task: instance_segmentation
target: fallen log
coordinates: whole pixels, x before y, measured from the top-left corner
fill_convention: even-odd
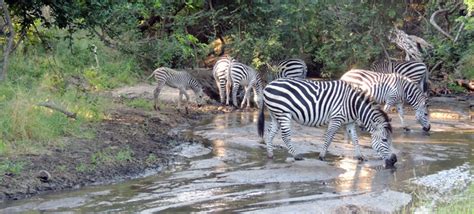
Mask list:
[[[58,111],[64,114],[68,117],[71,118],[76,119],[77,115],[76,113],[70,112],[66,110],[60,106],[55,103],[51,101],[45,101],[47,102],[43,102],[36,105],[48,108],[54,110]]]
[[[463,87],[471,91],[474,91],[474,80],[457,79],[455,81],[458,85]]]

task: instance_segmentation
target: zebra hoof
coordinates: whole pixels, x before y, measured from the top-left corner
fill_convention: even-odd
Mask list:
[[[160,111],[160,108],[156,105],[153,106],[153,107],[155,111]]]
[[[296,154],[298,155],[294,156],[294,159],[297,161],[304,160],[303,156],[300,154]]]
[[[319,160],[321,161],[325,161],[325,158],[321,156],[319,156]]]
[[[403,128],[405,132],[410,132],[412,130],[406,127],[405,127]]]
[[[358,161],[359,160],[361,162],[367,161],[365,160],[367,159],[363,156],[358,156],[356,157]]]

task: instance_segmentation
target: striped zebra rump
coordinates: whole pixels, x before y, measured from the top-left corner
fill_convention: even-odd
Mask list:
[[[307,67],[304,61],[300,59],[288,59],[279,63],[276,70],[277,71],[276,78],[276,79],[281,78],[296,78],[305,79],[307,75]]]
[[[222,57],[217,61],[213,67],[213,76],[216,82],[216,86],[217,86],[220,98],[220,101],[222,104],[227,101],[225,99],[226,85],[228,77],[228,71],[231,63],[236,61],[234,59],[230,57]]]
[[[258,107],[260,107],[262,102],[261,96],[262,92],[262,81],[260,77],[256,71],[252,68],[242,63],[236,62],[232,62],[229,68],[228,78],[227,85],[227,100],[229,100],[230,92],[232,91],[232,101],[234,106],[238,107],[237,98],[237,94],[240,87],[243,87],[244,91],[244,97],[242,102],[239,108],[244,108],[245,102],[247,108],[250,107],[250,96],[253,90],[254,96],[254,100]],[[233,90],[230,90],[231,85]]]
[[[158,97],[163,87],[166,85],[170,87],[175,88],[179,90],[178,107],[180,107],[182,98],[183,96],[189,102],[189,97],[185,90],[192,89],[196,96],[196,101],[200,106],[203,102],[203,96],[204,96],[202,87],[200,83],[186,71],[177,71],[173,69],[165,67],[160,67],[155,70],[149,78],[153,75],[157,82],[157,86],[154,91],[154,106],[155,110],[159,110],[158,103]]]
[[[429,72],[427,67],[425,63],[416,61],[395,62],[387,61],[382,62],[377,62],[372,65],[373,71],[383,73],[397,73],[410,79],[415,82],[419,84],[420,89],[427,95],[429,89],[428,86]]]
[[[346,82],[342,81],[314,81],[295,79],[280,78],[269,83],[263,90],[263,103],[258,120],[258,130],[259,136],[264,137],[264,132],[265,120],[263,114],[266,107],[270,113],[271,122],[267,129],[267,133],[264,140],[267,145],[267,153],[269,157],[273,157],[272,141],[278,130],[281,130],[282,138],[290,152],[296,160],[302,159],[302,155],[296,152],[291,142],[291,121],[295,121],[298,123],[306,126],[317,127],[324,125],[329,125],[324,138],[324,144],[319,156],[320,159],[324,159],[328,148],[332,141],[338,129],[345,125],[346,131],[351,133],[352,140],[354,144],[356,157],[362,158],[354,125],[356,121],[360,121],[371,134],[371,138],[373,149],[384,159],[387,166],[392,166],[396,161],[396,156],[391,153],[391,127],[386,114],[371,102],[369,98]]]
[[[385,112],[392,106],[396,106],[398,111],[402,126],[406,130],[408,130],[404,121],[403,105],[406,101],[415,111],[415,116],[417,120],[422,126],[424,131],[430,131],[430,125],[427,104],[427,97],[421,90],[418,85],[406,77],[396,73],[387,73],[387,74],[358,69],[352,69],[344,74],[340,79],[349,83],[359,88],[370,96],[375,101],[380,104],[385,104]]]

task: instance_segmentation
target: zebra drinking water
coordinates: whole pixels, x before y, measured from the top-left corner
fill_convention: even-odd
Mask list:
[[[232,62],[229,67],[227,85],[226,84],[227,104],[228,106],[231,84],[232,86],[232,100],[234,106],[238,106],[237,99],[237,95],[239,87],[243,86],[245,91],[243,100],[239,108],[244,108],[245,103],[247,103],[247,108],[250,107],[250,95],[253,88],[254,100],[258,107],[260,108],[262,104],[262,82],[259,76],[255,70],[249,66],[241,63],[236,62]]]
[[[223,105],[225,101],[225,93],[229,67],[231,62],[235,62],[235,59],[234,59],[230,57],[222,57],[217,61],[213,67],[213,76],[216,82],[217,87],[219,92],[220,100],[220,101]],[[228,100],[227,103],[228,105]]]
[[[409,130],[406,126],[404,120],[403,104],[406,102],[415,110],[415,116],[417,120],[422,126],[424,131],[430,131],[430,124],[427,106],[427,97],[420,89],[417,84],[413,82],[409,79],[397,73],[386,74],[370,71],[358,69],[352,69],[344,74],[340,79],[354,85],[364,91],[373,99],[378,103],[382,104],[385,103],[384,111],[388,111],[391,106],[396,106],[398,111],[402,126],[405,130]]]
[[[373,71],[381,73],[397,73],[410,79],[415,82],[419,84],[420,89],[427,95],[429,90],[428,85],[428,75],[429,77],[428,69],[425,63],[416,61],[395,62],[389,61],[385,61],[381,62],[377,62],[372,65]]]
[[[386,166],[390,167],[394,165],[397,160],[396,155],[391,153],[391,127],[387,115],[373,103],[362,93],[354,88],[349,84],[343,81],[314,81],[282,78],[273,81],[266,86],[263,93],[264,101],[258,119],[258,133],[260,137],[264,137],[264,108],[267,107],[270,112],[271,122],[267,130],[265,141],[267,145],[267,153],[269,158],[273,158],[273,151],[272,140],[280,128],[282,133],[282,138],[289,151],[296,160],[301,160],[303,156],[295,151],[291,142],[291,122],[293,120],[300,124],[307,126],[318,127],[324,125],[329,125],[324,137],[325,142],[319,158],[323,160],[336,132],[341,126],[346,125],[346,131],[350,132],[355,148],[356,157],[362,158],[355,129],[354,122],[359,121],[371,134],[371,138],[372,148],[384,159]]]
[[[170,68],[164,67],[160,67],[155,70],[147,79],[154,77],[158,83],[154,91],[154,110],[160,110],[158,104],[158,97],[162,88],[166,85],[170,87],[179,89],[178,108],[181,108],[181,100],[183,96],[186,98],[186,102],[190,101],[189,100],[189,96],[186,92],[187,89],[192,89],[196,96],[196,101],[200,106],[203,102],[203,92],[201,84],[194,78],[190,74],[185,71],[177,71]]]
[[[279,63],[276,69],[277,73],[276,75],[276,79],[281,78],[296,78],[305,79],[307,75],[307,67],[304,61],[300,59],[288,59]]]

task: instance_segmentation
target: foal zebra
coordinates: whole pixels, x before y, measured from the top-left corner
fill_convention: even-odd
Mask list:
[[[426,94],[428,93],[428,69],[425,63],[416,61],[395,62],[387,61],[377,62],[372,65],[372,70],[376,72],[383,73],[397,73],[410,79],[415,82],[419,84],[420,89]]]
[[[269,158],[273,157],[272,139],[281,127],[282,137],[289,151],[296,160],[302,160],[302,155],[296,152],[291,142],[291,125],[292,119],[298,123],[307,126],[317,127],[328,124],[328,128],[325,134],[325,142],[322,150],[319,155],[319,159],[323,160],[336,132],[341,126],[346,125],[346,131],[350,132],[355,148],[356,157],[362,158],[355,129],[355,122],[360,121],[371,134],[371,138],[372,148],[384,159],[386,166],[390,167],[394,165],[397,160],[396,155],[391,153],[391,134],[392,130],[387,115],[375,105],[362,93],[354,88],[349,84],[343,81],[314,81],[282,78],[273,81],[266,86],[263,93],[264,99],[264,104],[261,109],[258,120],[258,133],[260,137],[264,137],[264,108],[267,107],[270,112],[271,122],[267,130],[265,141],[267,145],[267,153]]]
[[[394,73],[388,74],[379,73],[365,70],[354,69],[345,73],[340,79],[354,85],[367,93],[376,102],[381,104],[385,103],[384,111],[388,111],[391,106],[396,106],[398,111],[402,126],[405,130],[409,130],[405,125],[404,118],[403,105],[405,101],[416,111],[415,116],[417,120],[422,126],[424,131],[430,131],[430,124],[427,106],[427,97],[413,81],[399,74]]]
[[[182,96],[185,96],[187,102],[189,101],[189,97],[185,90],[192,89],[196,96],[196,101],[200,106],[203,102],[203,92],[201,84],[188,73],[184,71],[178,71],[165,67],[160,67],[155,70],[147,79],[154,77],[158,83],[154,91],[154,110],[160,110],[158,104],[158,97],[162,88],[166,85],[170,87],[179,89],[178,108],[181,108],[181,102]]]
[[[277,71],[276,78],[276,79],[281,78],[296,78],[305,79],[307,75],[307,67],[304,61],[300,59],[288,59],[279,63],[276,70]]]
[[[235,62],[235,59],[234,59],[230,57],[222,57],[217,61],[213,67],[213,76],[216,82],[217,87],[219,92],[220,100],[220,101],[223,105],[225,101],[225,93],[229,67],[231,62]]]
[[[259,108],[262,106],[262,80],[254,69],[244,64],[236,62],[231,62],[229,67],[228,76],[226,87],[227,99],[226,103],[228,106],[231,83],[232,85],[232,101],[234,106],[238,107],[237,98],[237,93],[240,86],[243,86],[245,92],[243,100],[240,106],[242,109],[247,101],[247,108],[250,107],[250,97],[251,91],[253,88],[254,96],[254,100]]]

